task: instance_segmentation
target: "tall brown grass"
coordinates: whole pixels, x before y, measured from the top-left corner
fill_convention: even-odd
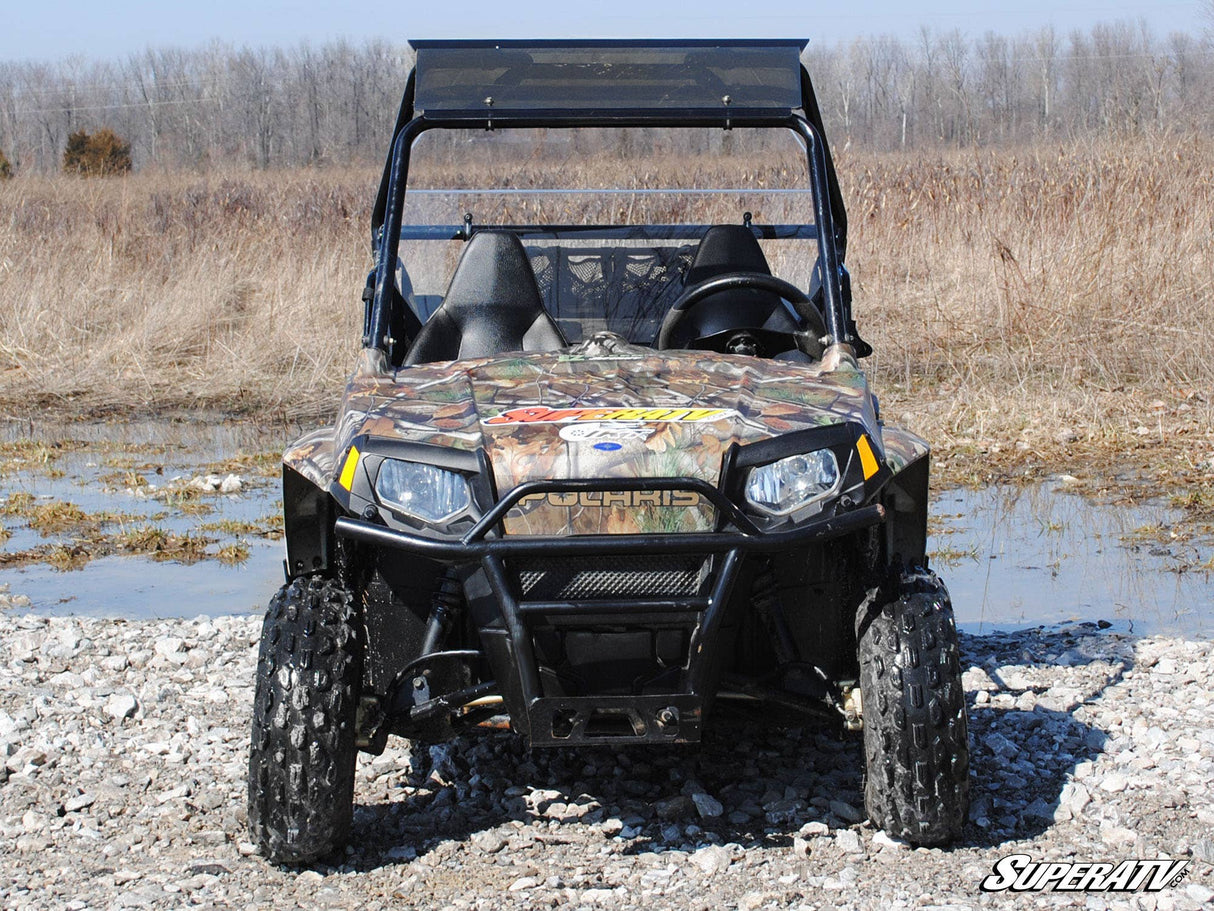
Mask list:
[[[878,382],[901,417],[942,444],[1039,452],[1091,443],[1110,452],[1164,442],[1181,459],[1197,460],[1214,450],[1210,429],[1214,391],[1214,142],[1197,139],[1080,144],[916,158],[851,156],[839,164],[848,193],[851,245],[848,261],[856,281],[858,318],[875,345]]]
[[[89,409],[197,407],[306,410],[338,389],[357,349],[362,317],[361,288],[369,263],[369,218],[378,176],[370,171],[353,173],[263,173],[213,177],[140,175],[102,180],[17,178],[0,188],[0,399],[11,413],[60,404]]]
[[[1057,447],[1131,445],[1186,433],[1209,449],[1214,370],[1214,144],[1209,139],[1175,139],[908,156],[847,153],[838,163],[850,216],[849,264],[856,286],[856,320],[877,351],[870,363],[887,418],[908,423],[955,453],[1062,452]],[[368,221],[378,173],[334,170],[200,176],[137,175],[100,181],[20,178],[0,184],[0,402],[11,415],[62,403],[76,409],[208,406],[301,413],[332,407],[359,342],[362,282],[369,265]],[[678,162],[658,163],[653,174],[676,170]]]

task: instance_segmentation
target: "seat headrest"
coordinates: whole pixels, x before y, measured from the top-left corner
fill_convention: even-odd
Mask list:
[[[769,266],[758,242],[750,228],[742,225],[719,225],[708,228],[700,242],[684,282],[689,286],[727,272],[754,272],[771,275]]]
[[[498,312],[514,309],[543,310],[543,303],[528,256],[519,238],[511,232],[499,231],[479,231],[469,240],[452,277],[442,306],[449,312],[463,307],[484,305],[491,302]]]

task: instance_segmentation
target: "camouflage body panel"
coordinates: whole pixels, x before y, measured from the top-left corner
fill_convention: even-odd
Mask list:
[[[287,452],[286,462],[327,487],[336,475],[338,460],[356,436],[363,434],[473,451],[483,447],[490,459],[499,495],[535,479],[687,477],[717,484],[725,449],[735,442],[743,445],[804,429],[850,421],[864,425],[881,459],[885,452],[865,377],[846,348],[833,347],[820,362],[805,364],[684,350],[659,351],[630,344],[605,332],[563,351],[421,365],[390,372],[366,357],[350,381],[336,429],[307,436]],[[650,492],[640,496],[567,497],[530,497],[509,513],[503,525],[507,534],[538,535],[675,532],[711,529],[716,511],[685,492],[660,498]]]
[[[930,449],[926,440],[901,428],[885,426],[882,431],[886,462],[896,475],[909,465],[928,455]]]

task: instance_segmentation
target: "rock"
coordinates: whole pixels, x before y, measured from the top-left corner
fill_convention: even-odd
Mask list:
[[[220,483],[218,488],[220,493],[227,494],[232,494],[240,492],[243,486],[243,482],[241,478],[234,474],[228,474]]]
[[[535,888],[540,882],[537,878],[529,876],[519,878],[512,882],[508,888],[508,892],[516,892]]]
[[[582,903],[601,905],[612,904],[621,896],[617,889],[592,888],[582,891],[578,897]]]
[[[805,803],[799,800],[781,799],[767,803],[764,808],[766,820],[773,825],[786,824],[792,822],[802,815],[806,808]]]
[[[963,686],[966,691],[985,691],[998,689],[997,685],[983,668],[977,667],[971,667],[963,673],[962,678]]]
[[[729,851],[720,845],[711,845],[699,849],[690,855],[690,861],[696,865],[701,871],[708,875],[712,875],[727,870],[732,862],[732,857]]]
[[[21,748],[6,759],[6,767],[9,772],[15,774],[23,774],[43,766],[48,762],[48,755],[46,751],[37,747],[30,746]]]
[[[478,832],[470,838],[472,845],[478,850],[486,854],[494,854],[504,849],[508,843],[508,838],[494,830]]]
[[[1027,689],[1030,685],[1024,674],[1024,669],[1019,665],[1007,665],[996,668],[993,679],[999,683],[1002,689],[1014,691],[1021,691]]]
[[[1128,783],[1126,776],[1120,773],[1113,772],[1106,775],[1100,782],[1099,786],[1101,790],[1112,793],[1118,793],[1126,790]]]
[[[874,835],[872,839],[874,846],[882,849],[889,848],[895,850],[909,850],[910,846],[907,842],[895,838],[891,836],[883,830],[879,830]]]
[[[719,818],[723,813],[724,809],[722,803],[713,797],[706,793],[692,793],[691,799],[700,818],[705,819]]]
[[[1024,809],[1023,814],[1026,818],[1033,818],[1048,821],[1054,821],[1057,807],[1041,798],[1037,798]]]
[[[865,851],[857,833],[849,828],[838,832],[835,836],[835,843],[844,853],[853,854],[863,854]]]
[[[861,811],[847,802],[839,800],[831,800],[829,804],[829,809],[832,814],[849,823],[858,823],[864,820],[865,814]]]
[[[182,651],[184,646],[184,640],[178,637],[166,637],[157,640],[154,645],[154,651],[158,654],[164,657],[168,657]]]
[[[625,826],[620,819],[612,817],[605,820],[600,824],[600,829],[607,837],[613,837],[620,834]]]
[[[994,754],[1008,758],[1014,757],[1019,751],[1019,747],[1003,735],[997,732],[990,732],[984,739],[984,743]]]
[[[106,714],[115,721],[121,721],[134,716],[138,708],[138,703],[135,697],[129,693],[121,692],[112,694],[107,700],[105,707]]]
[[[826,824],[820,821],[811,821],[802,826],[798,833],[801,837],[808,838],[821,837],[829,834],[830,829]]]
[[[737,907],[741,911],[755,911],[776,897],[773,893],[767,892],[752,891],[745,894],[739,899]]]
[[[209,474],[211,475],[198,476],[191,479],[185,486],[205,492],[213,492],[219,489],[224,481],[217,475]]]
[[[1123,847],[1135,844],[1138,838],[1137,833],[1132,830],[1121,826],[1112,825],[1101,828],[1101,839],[1104,843],[1113,847]]]
[[[660,800],[654,806],[655,812],[659,819],[665,821],[677,821],[691,818],[697,811],[697,807],[691,798],[684,795],[680,795]]]
[[[1189,883],[1184,888],[1185,896],[1199,905],[1209,905],[1214,899],[1214,890],[1200,883]]]
[[[91,806],[95,803],[96,799],[93,795],[87,793],[83,793],[75,797],[68,799],[64,804],[64,809],[65,813],[76,813]]]
[[[1066,808],[1073,817],[1078,817],[1085,807],[1090,803],[1091,798],[1086,786],[1072,780],[1064,786],[1059,798],[1059,805]]]

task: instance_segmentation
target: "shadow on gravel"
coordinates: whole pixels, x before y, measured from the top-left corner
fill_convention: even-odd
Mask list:
[[[470,842],[473,850],[496,854],[509,836],[512,862],[523,863],[530,849],[542,854],[545,844],[604,844],[620,836],[615,853],[625,855],[691,850],[709,843],[775,847],[789,845],[802,824],[815,820],[839,830],[863,819],[861,741],[857,735],[842,738],[833,726],[786,713],[746,710],[720,702],[700,744],[676,747],[640,747],[622,751],[600,748],[523,751],[521,741],[509,733],[460,738],[448,745],[419,749],[412,769],[387,788],[387,800],[356,805],[353,841],[358,851],[344,862],[353,869],[368,870],[423,857],[445,841]],[[692,794],[711,797],[702,816]],[[492,837],[492,831],[512,822],[528,826],[497,830],[501,838]]]
[[[988,847],[1041,835],[1059,820],[1069,818],[1069,809],[1062,805],[1064,789],[1078,764],[1094,760],[1103,752],[1107,733],[1074,716],[1082,704],[1099,699],[1107,688],[1120,682],[1133,665],[1133,639],[1101,634],[1096,623],[1079,623],[1061,627],[975,637],[962,635],[963,667],[980,669],[966,674],[971,752],[971,810],[962,845]],[[1042,669],[1061,667],[1084,669],[1073,686],[1040,683]],[[984,674],[997,689],[987,691],[984,700],[971,685]]]
[[[371,801],[356,805],[353,841],[357,851],[344,860],[347,867],[363,871],[415,860],[439,864],[447,855],[425,856],[447,844],[524,866],[530,856],[539,864],[549,844],[603,845],[620,836],[615,853],[627,855],[692,850],[707,843],[786,847],[806,822],[823,822],[832,833],[863,821],[863,754],[860,734],[842,736],[833,727],[775,711],[762,711],[721,701],[699,745],[669,748],[537,750],[527,755],[520,740],[507,732],[465,737],[437,747],[418,746],[408,767],[377,778]],[[959,847],[987,847],[1039,835],[1054,824],[1064,787],[1078,764],[1101,754],[1106,735],[1073,716],[1076,709],[1119,681],[1132,664],[1132,642],[1098,633],[1094,623],[1062,628],[962,638],[963,668],[980,667],[989,698],[977,703],[977,690],[967,687],[971,741],[972,812]],[[1060,664],[1095,669],[1071,688],[1039,684],[1040,669]]]

